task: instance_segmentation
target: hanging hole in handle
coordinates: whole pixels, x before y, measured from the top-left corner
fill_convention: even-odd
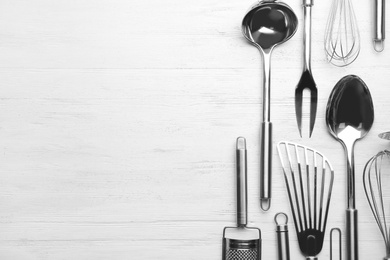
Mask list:
[[[374,42],[374,48],[376,52],[382,52],[384,49],[384,40],[380,39],[375,39]]]
[[[268,211],[270,209],[271,203],[271,199],[269,198],[261,198],[260,201],[260,206],[263,211]]]
[[[276,214],[274,219],[276,224],[279,226],[282,225],[287,225],[288,221],[288,217],[285,213],[281,212],[280,212]],[[283,222],[284,219],[284,224]]]
[[[342,260],[342,241],[341,230],[338,228],[332,228],[330,232],[330,260]],[[338,233],[337,237],[338,243],[337,249],[334,249],[334,242],[333,238],[335,234],[333,233]],[[333,258],[333,255],[338,255],[338,259]]]

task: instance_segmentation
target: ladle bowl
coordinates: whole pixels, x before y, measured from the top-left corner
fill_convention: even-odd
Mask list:
[[[269,50],[278,45],[290,39],[296,32],[298,24],[298,20],[295,14],[289,6],[281,2],[271,1],[264,1],[254,5],[246,15],[243,20],[242,25],[242,31],[245,37],[254,45],[262,50]]]
[[[263,57],[263,103],[262,101],[263,113],[261,130],[260,185],[260,205],[263,210],[267,210],[270,208],[271,198],[272,145],[272,124],[270,121],[270,61],[271,53],[274,47],[289,40],[296,32],[298,23],[298,19],[290,7],[286,4],[273,0],[267,0],[254,4],[245,16],[242,22],[242,30],[243,34],[247,40],[259,49]]]

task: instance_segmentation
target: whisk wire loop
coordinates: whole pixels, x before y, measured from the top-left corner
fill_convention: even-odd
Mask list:
[[[388,259],[390,255],[390,231],[388,227],[387,221],[390,201],[385,202],[385,198],[390,196],[384,196],[390,194],[384,194],[385,189],[383,189],[384,180],[384,176],[387,172],[382,169],[386,166],[389,166],[390,158],[390,153],[388,150],[384,150],[371,157],[364,167],[363,179],[364,189],[369,205],[384,241],[386,248],[386,254]]]
[[[360,38],[356,18],[351,0],[333,0],[326,27],[324,42],[325,51],[328,62],[329,62],[337,66],[346,66],[353,62],[359,54],[360,50]]]

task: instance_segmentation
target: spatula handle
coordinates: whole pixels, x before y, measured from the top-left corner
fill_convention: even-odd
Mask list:
[[[278,260],[290,260],[290,259],[289,236],[287,223],[288,219],[287,215],[284,213],[277,213],[275,217],[275,222],[277,225],[276,231],[277,235],[278,247]],[[280,222],[281,217],[285,219],[285,223],[280,223]]]
[[[237,182],[237,223],[238,227],[247,225],[247,159],[246,140],[242,137],[238,137],[236,144],[236,160]]]

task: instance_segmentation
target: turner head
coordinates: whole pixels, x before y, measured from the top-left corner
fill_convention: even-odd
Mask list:
[[[334,172],[332,167],[328,160],[322,154],[315,150],[302,145],[289,142],[279,142],[277,147],[282,166],[292,214],[297,234],[301,252],[309,259],[315,259],[315,256],[319,254],[322,249],[324,238],[334,176]]]

